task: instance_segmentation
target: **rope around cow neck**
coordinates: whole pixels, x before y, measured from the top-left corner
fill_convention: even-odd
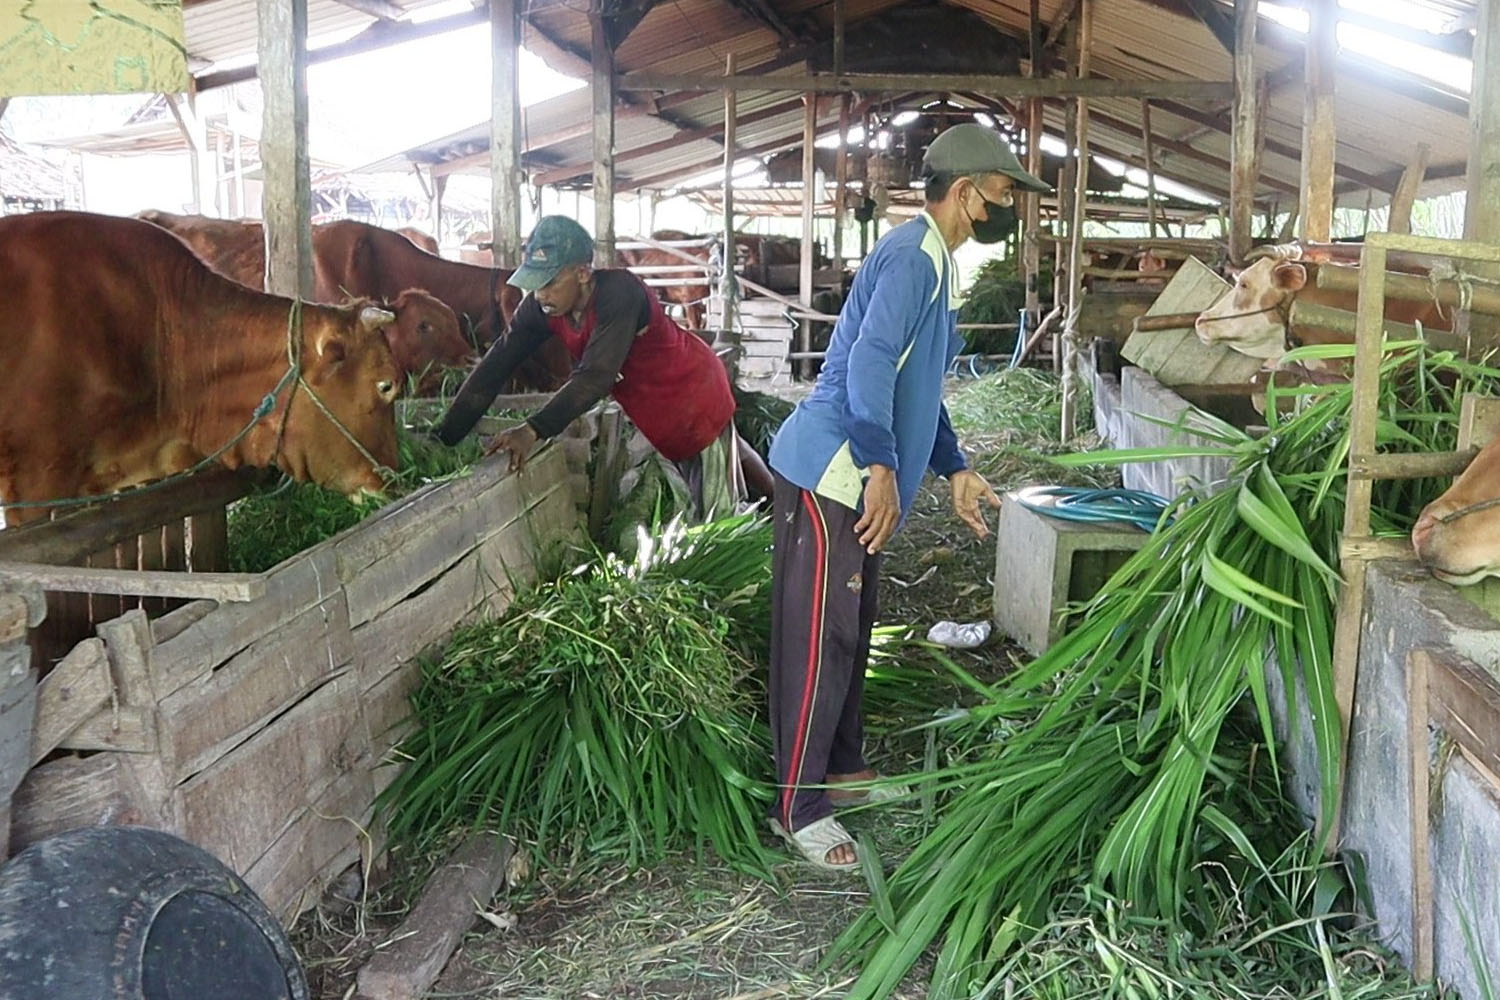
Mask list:
[[[0,511],[16,509],[51,509],[87,505],[155,492],[198,474],[217,464],[224,455],[243,441],[259,422],[273,412],[280,393],[290,384],[292,388],[279,427],[270,463],[273,467],[280,454],[293,400],[298,387],[302,387],[316,406],[388,484],[395,476],[395,471],[379,462],[330,410],[303,377],[301,362],[302,334],[302,299],[294,295],[288,315],[287,346],[288,369],[270,392],[264,396],[253,412],[248,422],[222,445],[187,469],[151,482],[108,493],[40,501],[0,501]]]

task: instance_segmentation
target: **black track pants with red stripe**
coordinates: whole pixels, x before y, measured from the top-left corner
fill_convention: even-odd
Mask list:
[[[769,690],[771,732],[780,789],[772,814],[785,828],[793,831],[832,813],[831,801],[821,786],[828,774],[851,774],[864,769],[861,703],[872,628],[878,613],[878,575],[880,556],[868,556],[855,534],[856,511],[805,490],[775,476],[772,620]]]

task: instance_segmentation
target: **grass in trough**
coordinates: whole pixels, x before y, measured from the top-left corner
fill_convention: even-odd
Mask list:
[[[384,497],[358,503],[313,483],[286,482],[265,492],[254,494],[232,504],[228,514],[228,568],[235,572],[262,572],[356,524],[392,499],[403,496],[427,484],[464,475],[483,457],[483,442],[476,434],[449,448],[419,432],[398,427],[398,473]]]

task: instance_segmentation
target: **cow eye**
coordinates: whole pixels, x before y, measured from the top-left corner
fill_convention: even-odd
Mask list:
[[[392,382],[388,380],[382,380],[377,383],[377,390],[381,396],[389,396],[393,391],[394,386]]]

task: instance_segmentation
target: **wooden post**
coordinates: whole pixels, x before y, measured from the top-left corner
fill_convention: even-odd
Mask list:
[[[214,183],[214,215],[224,218],[229,216],[229,207],[228,178],[224,175],[223,168],[227,153],[227,138],[220,131],[215,137],[215,144],[213,165]]]
[[[1027,330],[1034,330],[1040,319],[1039,281],[1040,261],[1040,244],[1039,239],[1041,194],[1026,195],[1023,206],[1022,263],[1025,285],[1024,307],[1027,315]],[[1041,138],[1043,130],[1043,102],[1041,98],[1031,98],[1027,103],[1026,143],[1026,168],[1034,177],[1040,177],[1042,172]],[[1029,33],[1030,53],[1029,78],[1039,76],[1043,59],[1043,28],[1040,16],[1040,0],[1030,0],[1030,28]]]
[[[492,64],[492,105],[490,159],[492,191],[492,259],[496,266],[514,269],[519,263],[521,239],[521,190],[525,181],[521,166],[519,117],[520,113],[518,61],[520,39],[517,0],[490,0]]]
[[[1470,145],[1466,182],[1464,239],[1492,244],[1500,241],[1500,171],[1495,170],[1495,150],[1500,147],[1500,39],[1495,39],[1495,32],[1500,29],[1500,6],[1493,0],[1484,0],[1477,5],[1477,23],[1472,56],[1472,79],[1469,100]],[[1493,347],[1500,338],[1500,324],[1461,313],[1457,326],[1460,331],[1475,337],[1474,347],[1480,351]],[[1500,279],[1500,267],[1475,262],[1470,265],[1476,277],[1493,280]]]
[[[1078,153],[1072,205],[1068,281],[1069,287],[1066,320],[1063,339],[1061,421],[1060,436],[1065,443],[1073,438],[1077,428],[1078,364],[1081,347],[1078,329],[1078,320],[1084,295],[1083,286],[1084,255],[1082,233],[1085,214],[1089,162],[1087,137],[1088,129],[1088,106],[1086,98],[1078,97],[1077,101],[1077,119],[1076,132]],[[1077,75],[1085,78],[1090,72],[1090,53],[1095,0],[1081,0],[1076,37],[1078,54]]]
[[[852,95],[845,94],[840,96],[839,119],[839,144],[836,151],[835,172],[835,199],[833,209],[833,222],[832,253],[835,268],[843,269],[844,230],[846,219],[846,201],[848,182],[848,136]]]
[[[208,153],[205,122],[198,114],[193,101],[181,95],[164,95],[188,150],[193,197],[190,207],[194,214],[212,214],[215,198],[208,193],[213,190],[211,176],[207,162]]]
[[[1148,235],[1155,238],[1157,231],[1159,206],[1156,185],[1153,142],[1150,112],[1150,103],[1148,99],[1141,99],[1143,148],[1146,177],[1148,224]],[[1163,231],[1168,233],[1165,218],[1161,223]]]
[[[237,218],[243,218],[247,216],[242,136],[235,126],[231,136],[233,172],[233,209],[230,217]]]
[[[614,265],[614,215],[613,208],[615,180],[614,171],[614,54],[609,42],[603,15],[597,12],[590,15],[592,34],[592,68],[591,87],[592,95],[594,168],[593,175],[593,192],[595,203],[595,267],[606,268]]]
[[[799,301],[806,310],[811,308],[814,262],[814,212],[815,148],[817,112],[817,96],[808,93],[804,98],[804,118],[801,173],[802,183],[802,218],[799,278]],[[799,341],[801,353],[811,352],[811,321],[805,318],[801,321]],[[802,359],[803,376],[810,374],[811,365],[808,360]]]
[[[722,227],[723,243],[721,258],[721,319],[719,335],[720,346],[730,350],[724,358],[732,385],[737,381],[738,367],[742,354],[738,325],[736,319],[739,292],[735,272],[737,249],[734,221],[733,170],[735,159],[737,120],[737,99],[735,90],[725,89],[724,94],[724,140],[722,193],[723,211]],[[737,56],[731,52],[726,55],[726,76],[734,76]]]
[[[1431,147],[1426,143],[1418,143],[1411,158],[1391,196],[1387,231],[1392,233],[1411,234],[1411,216],[1416,196],[1424,177],[1430,159]]]
[[[260,148],[263,176],[263,205],[266,262],[265,273],[266,289],[278,295],[310,297],[313,287],[310,211],[311,201],[310,166],[307,142],[308,108],[306,78],[307,0],[258,0],[258,47],[260,74],[264,96]]]
[[[1336,130],[1335,93],[1337,40],[1336,36],[1337,4],[1315,3],[1309,6],[1310,29],[1306,45],[1305,88],[1299,209],[1303,242],[1328,242],[1331,234]]]
[[[834,20],[833,31],[833,73],[837,76],[844,73],[845,17],[843,0],[834,0],[833,7]]]
[[[1235,29],[1234,72],[1235,94],[1231,123],[1231,223],[1229,245],[1229,258],[1236,264],[1243,263],[1252,241],[1251,226],[1258,169],[1256,151],[1259,120],[1256,103],[1255,47],[1258,0],[1235,0],[1234,9]]]

